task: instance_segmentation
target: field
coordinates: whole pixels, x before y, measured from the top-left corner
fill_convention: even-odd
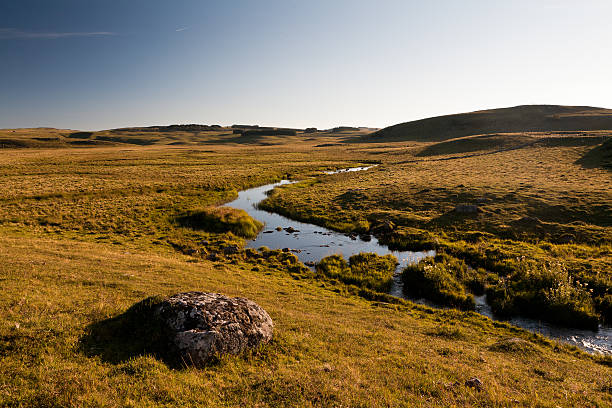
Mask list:
[[[588,314],[604,320],[612,275],[612,175],[599,154],[587,154],[610,135],[606,132],[512,133],[474,140],[454,140],[455,147],[419,141],[362,141],[362,130],[261,137],[245,140],[225,129],[205,132],[115,132],[115,140],[97,138],[96,134],[67,138],[73,131],[2,131],[2,138],[14,140],[55,137],[61,142],[36,141],[0,150],[0,297],[0,406],[565,406],[612,406],[612,375],[609,358],[589,354],[468,311],[436,310],[404,301],[367,300],[344,284],[320,279],[272,259],[255,264],[243,256],[210,256],[226,244],[242,245],[245,240],[233,234],[191,228],[180,220],[198,210],[232,200],[239,190],[289,177],[306,181],[277,190],[265,204],[268,208],[342,231],[375,234],[401,248],[432,248],[500,277],[512,277],[523,263],[562,264],[571,280],[567,284],[577,292],[576,279],[588,284]],[[276,324],[274,342],[250,354],[221,360],[205,369],[174,368],[138,347],[138,340],[123,334],[115,340],[93,341],[90,332],[148,296],[169,295],[192,289],[249,297],[267,310]],[[322,170],[349,167],[369,163],[379,165],[364,173],[321,175]],[[481,391],[464,384],[474,376],[484,383]],[[477,213],[454,211],[457,205],[477,205]],[[68,144],[69,140],[97,140],[89,145]],[[495,290],[496,282],[482,281]]]
[[[601,166],[584,166],[578,163],[605,136],[605,132],[583,132],[579,134],[504,134],[505,144],[513,147],[496,150],[491,148],[489,140],[477,147],[473,137],[454,140],[455,146],[466,147],[462,153],[444,153],[433,155],[432,151],[447,149],[448,142],[423,145],[419,143],[352,145],[349,151],[381,160],[381,164],[371,171],[356,175],[345,174],[320,178],[307,189],[294,185],[279,189],[265,203],[265,208],[339,230],[372,232],[396,248],[405,249],[434,248],[460,259],[480,270],[478,285],[489,288],[489,296],[498,298],[497,311],[503,314],[525,314],[570,326],[595,326],[597,321],[611,320],[612,266],[612,177],[609,169]],[[572,293],[552,294],[548,304],[533,304],[542,298],[530,288],[538,288],[539,282],[552,280]],[[545,268],[555,271],[545,277],[540,274]],[[565,309],[554,313],[548,307]],[[498,299],[502,288],[506,299]]]

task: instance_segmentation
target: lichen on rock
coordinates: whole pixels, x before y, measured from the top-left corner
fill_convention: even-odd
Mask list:
[[[170,346],[184,363],[198,367],[204,366],[215,356],[225,354],[238,354],[246,350],[268,342],[272,339],[274,324],[267,312],[251,300],[239,297],[233,298],[216,293],[192,292],[187,292],[174,295],[166,299],[156,307],[155,314],[168,329]]]

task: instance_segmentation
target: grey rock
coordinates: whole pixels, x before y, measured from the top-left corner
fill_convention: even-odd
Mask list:
[[[466,204],[459,204],[461,205],[457,205],[454,209],[455,212],[465,214],[472,214],[477,213],[481,211],[478,206],[474,205]]]
[[[369,234],[362,234],[359,236],[361,240],[367,242],[371,241],[371,235]]]
[[[238,354],[246,350],[268,342],[272,339],[274,325],[272,320],[265,310],[252,301],[244,298],[233,298],[215,293],[193,292],[187,292],[174,295],[163,301],[155,310],[155,314],[167,328],[169,335],[169,343],[175,353],[187,364],[191,364],[197,367],[202,367],[216,355],[229,354]]]
[[[466,379],[465,385],[468,387],[474,388],[478,390],[480,390],[483,388],[483,384],[479,378],[475,377],[474,377],[467,380]]]

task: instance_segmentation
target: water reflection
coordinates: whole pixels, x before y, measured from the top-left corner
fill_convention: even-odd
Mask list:
[[[303,263],[317,262],[328,255],[341,254],[347,259],[352,255],[361,252],[371,252],[381,255],[392,253],[399,261],[398,271],[409,264],[415,263],[428,256],[435,255],[435,251],[414,252],[410,251],[391,251],[385,246],[378,243],[378,239],[372,237],[368,240],[364,240],[359,237],[353,237],[311,224],[299,222],[277,214],[258,209],[256,205],[267,197],[266,193],[276,187],[292,183],[286,179],[281,182],[241,191],[237,199],[227,204],[227,206],[247,211],[252,217],[264,223],[265,227],[256,239],[247,242],[247,248],[257,248],[264,246],[274,249],[288,248],[294,252]]]
[[[371,252],[380,255],[392,254],[398,259],[399,263],[390,293],[395,296],[404,297],[399,272],[407,265],[416,263],[428,256],[434,256],[436,251],[391,251],[374,237],[365,240],[358,237],[353,237],[311,224],[299,222],[277,214],[258,209],[256,205],[266,198],[268,192],[279,186],[294,183],[286,179],[280,182],[253,188],[239,192],[237,199],[227,204],[227,206],[244,210],[254,218],[264,223],[264,228],[257,238],[246,243],[248,248],[257,248],[264,246],[273,249],[289,248],[303,263],[310,265],[329,255],[341,254],[347,259],[352,255],[362,252]],[[516,317],[507,322],[514,325],[549,337],[576,345],[587,351],[612,354],[612,327],[601,327],[598,332],[558,327],[535,320]],[[486,302],[484,296],[476,297],[476,311],[495,320],[490,307]],[[368,166],[324,172],[328,174],[342,173],[367,170],[375,166]],[[435,307],[439,306],[421,299],[415,301]]]

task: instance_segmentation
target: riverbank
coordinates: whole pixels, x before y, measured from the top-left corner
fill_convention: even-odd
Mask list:
[[[522,315],[571,327],[595,327],[612,319],[612,225],[612,187],[609,169],[583,166],[581,159],[592,147],[579,138],[541,136],[543,142],[509,151],[494,151],[490,155],[475,157],[458,157],[437,153],[436,160],[429,159],[416,163],[405,159],[427,149],[372,145],[368,150],[390,160],[377,168],[354,177],[349,174],[323,176],[306,188],[291,186],[276,190],[263,204],[266,209],[299,220],[350,233],[375,234],[393,249],[404,250],[435,249],[449,257],[473,267],[476,276],[456,270],[453,274],[457,284],[466,289],[471,286],[485,287],[496,313],[507,316]],[[458,285],[455,295],[460,296],[463,292]]]
[[[276,182],[283,178],[304,179],[324,171],[376,160],[387,166],[394,151],[405,151],[405,144],[391,146],[381,154],[379,147],[337,146],[314,148],[322,139],[283,146],[134,146],[118,148],[31,150],[4,150],[0,160],[0,259],[0,406],[170,406],[400,406],[410,404],[428,406],[611,406],[609,360],[470,312],[438,310],[408,302],[390,303],[365,300],[339,287],[291,272],[292,253],[269,251],[269,258],[247,258],[247,252],[232,253],[246,242],[233,234],[209,232],[181,225],[180,217],[195,210],[233,201],[241,190]],[[224,359],[206,369],[172,368],[148,353],[126,353],[132,345],[103,340],[86,349],[82,343],[93,326],[119,315],[146,297],[195,290],[208,291],[249,298],[266,309],[276,324],[272,344],[247,355]],[[346,189],[359,188],[368,172],[347,174]],[[480,391],[465,384],[475,376],[483,383]],[[313,187],[303,190],[305,200]]]
[[[369,236],[350,235],[327,229],[317,225],[296,221],[278,214],[260,209],[259,205],[275,188],[292,184],[288,179],[277,183],[252,188],[238,192],[238,198],[226,204],[227,207],[245,210],[250,216],[264,224],[264,228],[256,238],[247,241],[247,247],[256,249],[262,247],[273,249],[284,249],[295,254],[302,263],[313,266],[327,256],[338,254],[346,259],[360,253],[374,253],[382,256],[390,254],[399,260],[390,294],[402,298],[407,298],[430,306],[439,308],[443,306],[424,299],[412,298],[403,290],[403,285],[400,275],[405,266],[416,264],[424,259],[435,255],[435,251],[391,251],[387,245],[381,244],[377,238]],[[595,353],[612,354],[612,327],[600,326],[598,330],[585,330],[563,327],[541,321],[518,316],[509,319],[503,319],[519,327],[548,337],[560,341],[577,346],[588,352]],[[494,320],[499,320],[486,301],[486,296],[477,296],[476,311]],[[372,166],[349,168],[324,172],[328,175],[333,174],[352,173],[369,170]],[[306,182],[306,187],[312,183]]]

